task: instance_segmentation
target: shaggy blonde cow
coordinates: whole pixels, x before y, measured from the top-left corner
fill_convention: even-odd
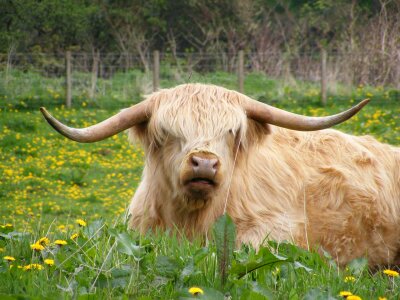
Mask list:
[[[257,247],[266,237],[280,241],[289,240],[303,247],[320,245],[332,255],[342,265],[357,257],[366,256],[371,266],[396,263],[399,258],[400,248],[400,149],[378,142],[370,137],[357,137],[330,129],[322,130],[344,121],[359,111],[368,101],[363,102],[345,112],[327,117],[306,117],[290,113],[253,100],[240,93],[216,86],[200,84],[185,84],[174,88],[161,90],[150,95],[142,102],[125,110],[98,124],[84,129],[76,129],[65,126],[42,109],[44,116],[57,131],[71,139],[80,142],[93,142],[101,140],[127,129],[131,140],[139,140],[145,149],[146,159],[142,179],[130,206],[130,227],[145,231],[152,228],[179,228],[189,236],[206,233],[215,220],[225,211],[232,217],[237,227],[237,242],[249,243]]]

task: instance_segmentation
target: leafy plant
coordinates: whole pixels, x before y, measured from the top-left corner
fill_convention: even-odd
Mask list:
[[[226,214],[223,214],[215,223],[213,229],[214,235],[217,251],[217,255],[219,270],[221,278],[221,284],[223,288],[227,280],[229,270],[233,256],[233,252],[235,245],[236,236],[235,225],[230,217]]]

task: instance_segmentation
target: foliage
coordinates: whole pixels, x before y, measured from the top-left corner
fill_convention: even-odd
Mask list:
[[[268,66],[272,57],[290,73],[291,60],[300,59],[303,52],[319,53],[319,48],[323,47],[336,55],[346,57],[346,64],[340,73],[351,73],[341,77],[341,82],[360,83],[398,84],[398,70],[392,67],[394,61],[398,63],[398,33],[400,29],[400,6],[398,1],[380,1],[276,0],[271,1],[249,0],[232,1],[222,0],[161,1],[125,0],[114,1],[100,0],[85,1],[77,0],[0,0],[0,53],[6,53],[0,62],[7,69],[13,61],[13,54],[30,52],[63,53],[67,50],[82,51],[88,53],[106,53],[117,52],[124,55],[126,69],[132,67],[132,60],[128,54],[139,57],[142,69],[149,70],[151,63],[149,52],[156,49],[173,55],[174,60],[179,60],[179,53],[197,53],[201,55],[215,53],[224,56],[228,71],[235,70],[237,53],[241,49],[255,54],[248,60],[255,70],[274,72]],[[15,63],[20,63],[16,58]]]
[[[2,7],[7,7],[6,11],[1,10],[0,15],[7,24],[3,30],[9,32],[8,41],[0,51],[5,52],[9,50],[9,47],[15,44],[18,50],[22,49],[27,50],[34,46],[38,46],[45,51],[63,51],[70,47],[85,43],[91,28],[90,17],[93,13],[94,5],[80,1],[73,1],[63,0],[59,1],[49,0],[40,1],[28,0],[3,0]],[[4,34],[2,30],[0,35]]]
[[[389,14],[398,12],[399,7],[394,3],[382,3],[366,1],[351,2],[342,0],[333,2],[324,0],[302,1],[260,1],[256,0],[236,1],[217,0],[165,1],[154,0],[150,1],[137,0],[133,1],[112,1],[98,0],[94,1],[66,0],[59,1],[51,0],[38,1],[30,0],[2,0],[4,9],[0,14],[2,44],[0,51],[6,52],[12,44],[16,44],[19,50],[25,51],[34,46],[39,46],[46,51],[59,51],[73,46],[91,51],[93,47],[109,51],[118,47],[122,52],[136,50],[143,45],[134,45],[138,42],[162,49],[168,48],[182,52],[193,50],[199,51],[222,50],[221,47],[230,52],[251,46],[249,42],[257,37],[256,31],[262,30],[264,26],[271,27],[276,37],[281,34],[290,39],[306,38],[312,43],[329,36],[337,41],[347,38],[341,34],[352,26],[363,27],[365,19],[371,19],[383,10]],[[281,23],[286,19],[288,24]],[[307,32],[312,35],[307,38]]]

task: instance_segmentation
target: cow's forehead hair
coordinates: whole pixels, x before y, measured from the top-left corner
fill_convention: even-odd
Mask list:
[[[211,85],[197,84],[184,84],[171,89],[162,90],[150,96],[155,103],[152,120],[154,133],[158,138],[162,138],[162,134],[171,134],[175,136],[184,138],[188,141],[192,141],[198,139],[213,139],[228,133],[229,130],[236,132],[241,128],[245,131],[247,125],[246,116],[241,104],[245,101],[245,96],[239,93],[215,86]]]

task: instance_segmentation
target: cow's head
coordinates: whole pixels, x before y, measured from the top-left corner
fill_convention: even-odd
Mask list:
[[[147,97],[144,101],[125,110],[100,123],[87,128],[79,129],[67,127],[54,118],[43,108],[41,110],[48,122],[61,134],[75,141],[82,142],[93,142],[105,139],[131,127],[130,135],[141,141],[145,149],[147,158],[146,166],[149,172],[155,172],[149,176],[161,176],[172,194],[182,195],[183,204],[190,210],[199,209],[215,195],[227,191],[239,153],[262,139],[269,131],[269,124],[296,130],[306,131],[324,129],[345,121],[359,111],[369,101],[365,100],[347,111],[332,116],[322,117],[306,117],[275,108],[251,99],[239,93],[216,86],[197,84],[187,84],[170,89],[162,90]]]

